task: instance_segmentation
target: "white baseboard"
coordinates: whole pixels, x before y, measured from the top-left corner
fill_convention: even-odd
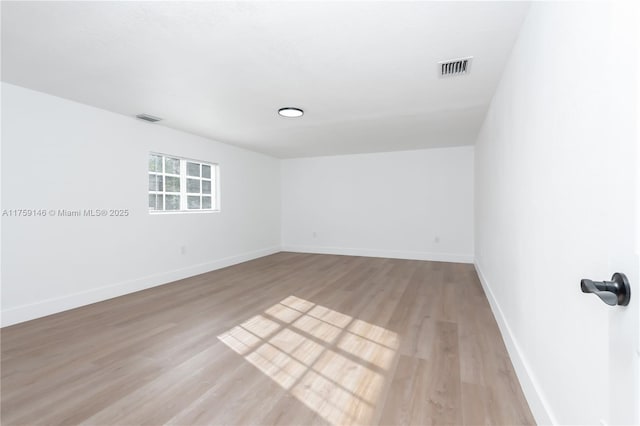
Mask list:
[[[153,287],[244,262],[282,251],[278,246],[241,254],[162,273],[122,282],[68,295],[61,297],[48,299],[34,303],[18,306],[2,311],[1,323],[3,327],[38,318],[120,296]]]
[[[444,253],[437,253],[410,251],[379,250],[375,249],[349,248],[305,246],[283,245],[282,251],[296,252],[301,253],[326,254],[356,256],[389,258],[413,260],[422,260],[461,263],[473,263],[475,257],[471,254],[467,255]]]
[[[531,368],[521,350],[511,330],[500,306],[496,299],[477,259],[476,258],[474,265],[483,288],[491,307],[494,316],[497,322],[511,360],[532,413],[538,425],[554,425],[558,424],[541,390],[540,386],[532,372]]]

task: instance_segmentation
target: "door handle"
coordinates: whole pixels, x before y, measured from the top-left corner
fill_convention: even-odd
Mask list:
[[[581,279],[581,289],[583,293],[592,293],[596,295],[605,303],[612,306],[618,305],[625,306],[629,304],[630,300],[630,285],[626,276],[622,273],[614,273],[612,277],[612,281],[594,281],[587,279]]]

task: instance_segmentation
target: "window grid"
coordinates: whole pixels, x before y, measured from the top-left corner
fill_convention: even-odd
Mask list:
[[[150,153],[149,160],[149,212],[214,211],[218,210],[216,183],[217,179],[218,167],[214,164],[155,153]]]

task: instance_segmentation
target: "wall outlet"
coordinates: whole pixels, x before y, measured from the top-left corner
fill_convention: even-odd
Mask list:
[[[317,238],[317,232],[313,231],[312,233],[312,237],[315,238]]]
[[[180,253],[181,255],[185,255],[186,253],[186,247],[187,246],[184,245],[180,246]]]
[[[439,236],[436,236],[433,241],[435,242],[433,243],[439,243],[440,241],[440,240]]]

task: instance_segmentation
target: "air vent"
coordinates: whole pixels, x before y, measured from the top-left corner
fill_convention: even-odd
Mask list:
[[[136,118],[149,122],[154,123],[162,120],[161,118],[157,117],[147,114],[139,114],[135,116],[137,117]]]
[[[462,58],[444,61],[438,62],[439,72],[440,77],[447,77],[451,76],[464,75],[470,73],[470,68],[472,57],[468,57],[466,58]]]

